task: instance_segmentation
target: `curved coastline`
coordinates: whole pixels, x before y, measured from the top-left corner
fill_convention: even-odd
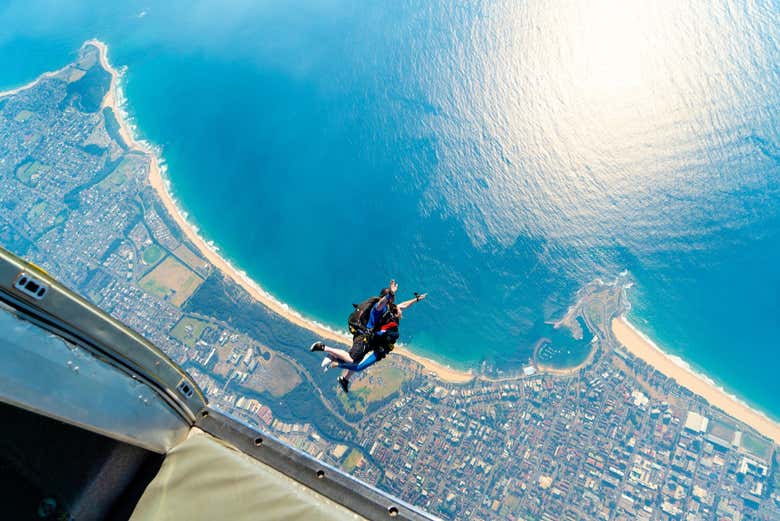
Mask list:
[[[108,48],[104,42],[93,39],[84,43],[98,48],[101,65],[111,74],[111,84],[102,106],[110,106],[114,111],[120,127],[119,132],[129,147],[149,156],[149,183],[154,188],[168,212],[189,240],[197,247],[201,254],[226,276],[241,286],[256,299],[285,319],[326,339],[341,343],[351,343],[351,338],[344,332],[340,332],[305,317],[274,297],[243,272],[232,265],[218,253],[218,249],[199,235],[197,228],[186,220],[186,214],[176,205],[163,174],[164,165],[151,145],[135,139],[126,113],[122,107],[123,98],[119,84],[120,74],[108,63]],[[735,418],[747,424],[780,445],[780,424],[761,411],[755,409],[717,385],[711,378],[696,372],[685,361],[662,350],[623,315],[612,320],[611,329],[618,341],[630,352],[665,375]],[[419,364],[445,382],[459,384],[471,382],[476,378],[487,381],[503,381],[517,379],[519,375],[495,379],[480,376],[471,371],[459,370],[413,352],[409,346],[399,346],[395,352]],[[57,70],[44,73],[25,85],[1,92],[0,97],[12,95],[36,85],[40,81],[58,74],[68,66]],[[572,374],[587,364],[562,370],[546,367],[539,367],[542,372],[553,374]],[[587,359],[593,356],[593,349]]]
[[[534,349],[533,359],[538,371],[542,373],[561,376],[570,376],[575,374],[585,367],[592,363],[597,351],[597,348],[595,344],[591,344],[587,356],[579,363],[570,367],[557,367],[553,365],[539,363],[536,357],[538,347]]]
[[[703,398],[729,415],[750,426],[763,435],[773,440],[776,444],[780,444],[780,424],[764,413],[753,408],[718,385],[708,377],[694,371],[688,364],[678,357],[666,353],[648,337],[637,328],[624,315],[613,319],[611,325],[612,332],[620,343],[632,354],[687,389]]]
[[[129,147],[147,155],[150,161],[148,182],[157,193],[167,211],[191,243],[199,250],[202,255],[226,276],[241,286],[251,295],[267,307],[293,324],[306,329],[328,340],[344,344],[351,345],[351,337],[345,332],[339,332],[305,317],[274,297],[242,271],[236,268],[220,255],[217,248],[200,236],[196,227],[187,221],[184,213],[178,207],[170,192],[167,181],[163,176],[164,165],[151,146],[135,139],[127,120],[127,115],[121,105],[121,91],[119,87],[119,74],[108,62],[108,46],[100,40],[90,39],[83,45],[92,45],[99,49],[100,64],[111,74],[111,85],[103,101],[102,107],[111,107],[115,114],[120,127],[119,132]],[[395,352],[419,364],[445,382],[460,384],[472,381],[475,377],[474,373],[458,370],[429,358],[414,353],[407,347],[397,347]],[[40,80],[36,80],[10,93],[17,92],[33,85]]]

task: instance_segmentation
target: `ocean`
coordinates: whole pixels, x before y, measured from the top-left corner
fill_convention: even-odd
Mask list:
[[[137,135],[160,147],[175,198],[207,240],[278,299],[317,321],[342,329],[351,306],[397,278],[402,299],[419,290],[431,296],[405,315],[401,337],[418,352],[461,368],[488,366],[512,371],[528,360],[535,343],[575,300],[577,290],[594,279],[613,280],[626,269],[632,282],[630,320],[659,344],[752,405],[780,419],[780,380],[774,375],[780,362],[780,115],[780,4],[722,0],[696,4],[606,1],[356,2],[325,0],[278,2],[127,2],[120,6],[90,0],[74,5],[46,0],[9,1],[0,6],[0,88],[16,87],[69,62],[86,38],[105,40],[113,65],[126,68],[122,86]]]

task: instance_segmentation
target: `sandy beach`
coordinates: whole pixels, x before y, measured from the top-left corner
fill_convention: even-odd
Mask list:
[[[625,346],[630,353],[643,360],[668,377],[673,378],[677,383],[704,398],[713,405],[723,410],[728,414],[749,425],[765,436],[771,438],[775,443],[780,444],[780,425],[763,414],[751,408],[704,379],[689,369],[677,364],[671,357],[659,349],[649,341],[629,322],[623,317],[613,319],[612,330],[619,342]]]
[[[150,162],[149,182],[158,194],[166,209],[188,239],[195,245],[202,255],[226,276],[241,286],[260,302],[287,320],[318,335],[323,339],[351,345],[351,337],[345,332],[337,332],[304,317],[276,299],[220,256],[197,232],[186,220],[179,210],[168,190],[162,174],[158,159],[155,153],[134,139],[120,108],[117,92],[119,78],[117,72],[110,66],[107,56],[108,48],[102,41],[90,40],[86,44],[95,45],[100,51],[100,60],[102,65],[112,76],[110,89],[103,102],[103,106],[110,106],[114,111],[120,126],[120,133],[129,147],[148,155]],[[470,381],[475,377],[472,373],[457,370],[435,361],[412,353],[409,349],[399,347],[393,351],[424,366],[427,371],[434,373],[442,380],[451,383],[464,383]]]
[[[457,370],[428,358],[416,354],[404,347],[397,347],[393,352],[410,359],[420,364],[428,371],[434,373],[440,379],[449,383],[456,383],[460,384],[469,382],[476,377],[472,372],[468,372]]]

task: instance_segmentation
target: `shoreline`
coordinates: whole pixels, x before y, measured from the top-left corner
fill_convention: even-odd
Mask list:
[[[162,160],[149,144],[135,139],[122,106],[123,99],[119,83],[121,75],[108,63],[108,45],[92,38],[83,44],[97,47],[100,64],[111,76],[111,84],[100,106],[112,108],[119,126],[119,133],[129,148],[144,154],[150,159],[148,181],[159,197],[166,210],[185,236],[209,262],[225,276],[243,288],[255,299],[286,320],[328,340],[349,346],[352,338],[345,332],[341,332],[307,318],[274,297],[218,253],[218,249],[198,234],[198,230],[188,222],[170,192],[164,173],[165,167]],[[677,358],[663,351],[624,316],[612,319],[610,329],[620,344],[632,354],[687,389],[780,445],[780,423],[719,387],[705,375],[699,374]],[[522,378],[520,374],[496,379],[477,374],[472,370],[460,370],[413,352],[410,347],[400,344],[394,351],[399,355],[421,365],[426,372],[447,383],[464,384],[475,380],[496,381],[512,380]],[[16,94],[32,87],[41,81],[58,75],[68,68],[69,64],[55,71],[43,73],[29,83],[0,93],[0,98]],[[540,372],[555,375],[572,375],[593,359],[596,349],[592,348],[586,360],[574,367],[562,369],[536,364]]]
[[[69,64],[57,70],[43,73],[33,80],[28,83],[18,87],[3,91],[0,91],[0,98],[17,94],[22,91],[26,90],[34,86],[41,81],[48,78],[54,77],[69,68],[71,64]]]
[[[325,340],[330,340],[349,346],[353,342],[346,332],[339,332],[306,318],[275,298],[244,273],[233,266],[217,252],[215,248],[199,235],[195,227],[187,221],[169,191],[158,156],[151,148],[135,140],[126,119],[126,115],[121,108],[118,92],[119,74],[108,62],[108,48],[105,43],[95,39],[87,40],[84,45],[93,45],[98,49],[100,64],[111,76],[111,85],[100,107],[109,107],[113,110],[119,126],[119,132],[129,148],[146,154],[150,161],[148,181],[162,202],[166,210],[186,237],[210,263],[224,275],[246,290],[251,296],[288,321],[320,336]],[[437,378],[449,383],[463,384],[472,381],[475,377],[474,373],[459,370],[414,353],[407,347],[398,347],[395,352],[423,366],[428,372],[436,374]],[[37,80],[15,91],[33,86]]]
[[[674,356],[663,351],[651,340],[623,316],[612,319],[611,328],[613,333],[620,344],[629,352],[666,376],[675,380],[677,384],[687,389],[706,400],[712,405],[722,410],[727,414],[751,427],[761,434],[773,440],[775,444],[780,445],[780,423],[776,422],[760,411],[754,409],[735,396],[730,394],[703,375],[698,374],[692,369],[676,361]]]

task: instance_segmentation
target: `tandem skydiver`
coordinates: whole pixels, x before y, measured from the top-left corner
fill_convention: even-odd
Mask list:
[[[403,310],[426,298],[427,294],[416,294],[414,298],[395,305],[395,296],[398,286],[395,280],[391,280],[389,286],[381,291],[379,297],[371,297],[359,305],[354,305],[355,309],[348,319],[349,330],[353,335],[353,344],[349,352],[328,346],[321,341],[314,342],[309,349],[313,352],[324,351],[326,355],[322,365],[326,369],[331,366],[339,367],[345,369],[343,375],[338,377],[338,382],[345,393],[349,393],[349,379],[354,372],[361,372],[386,356],[394,347],[399,335],[398,327],[403,314]]]

